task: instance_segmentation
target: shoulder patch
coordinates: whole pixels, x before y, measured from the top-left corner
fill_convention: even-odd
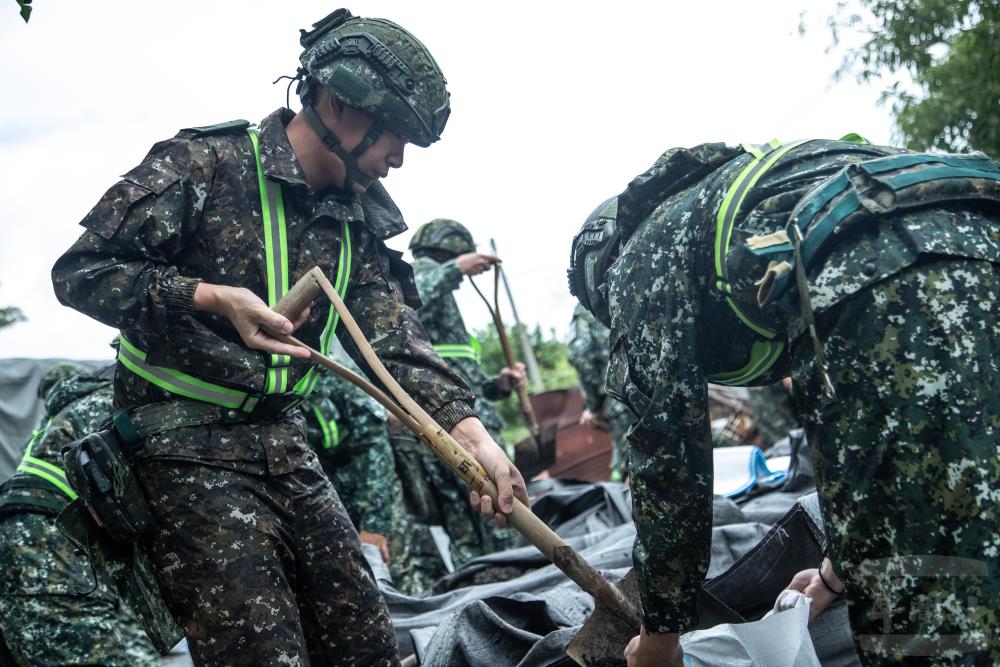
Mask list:
[[[179,132],[194,138],[239,132],[241,133],[251,126],[248,120],[239,119],[234,120],[212,125],[196,127],[184,128]]]

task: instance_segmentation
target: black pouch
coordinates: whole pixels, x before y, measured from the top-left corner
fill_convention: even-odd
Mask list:
[[[67,445],[62,451],[64,466],[68,480],[98,525],[115,541],[132,541],[154,526],[153,516],[126,454],[126,441],[120,435],[120,429],[113,427],[86,436]]]

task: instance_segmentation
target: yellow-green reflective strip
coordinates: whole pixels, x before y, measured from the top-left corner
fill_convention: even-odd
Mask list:
[[[53,485],[71,500],[77,500],[77,495],[66,482],[64,474],[61,478],[44,471],[28,465],[21,464],[17,469],[18,472],[34,475],[45,480]],[[61,474],[63,472],[57,468]]]
[[[313,407],[313,411],[315,418],[321,429],[323,434],[323,440],[322,447],[325,449],[330,449],[332,445],[331,434],[328,424],[321,411],[318,407]]]
[[[709,375],[707,379],[711,382],[725,385],[738,386],[752,381],[768,371],[774,364],[780,356],[784,348],[784,342],[758,341],[752,345],[750,360],[743,368],[733,371]]]
[[[330,419],[328,425],[331,431],[331,438],[334,446],[338,446],[340,443],[340,434],[339,427],[336,420]]]
[[[341,245],[338,260],[337,275],[334,284],[334,288],[340,296],[342,300],[346,298],[352,261],[352,242],[349,225],[343,220],[341,228]],[[321,351],[325,354],[329,354],[334,333],[339,323],[339,316],[331,304],[327,322],[321,337]]]
[[[434,348],[440,357],[445,358],[466,358],[474,361],[478,361],[478,357],[474,348],[470,345],[448,344],[434,345]]]
[[[178,370],[151,365],[146,362],[146,354],[121,335],[118,360],[130,370],[149,382],[171,393],[207,402],[229,408],[236,409],[242,406],[246,410],[252,409],[252,404],[242,405],[248,396],[247,392],[231,389],[203,381]]]

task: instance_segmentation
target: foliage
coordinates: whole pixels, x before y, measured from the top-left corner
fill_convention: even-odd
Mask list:
[[[24,21],[28,22],[32,9],[31,4],[32,0],[16,0],[20,8],[20,14]]]
[[[574,368],[569,364],[564,343],[559,340],[554,329],[550,329],[546,337],[540,327],[536,327],[529,337],[541,374],[545,391],[578,387],[579,381]],[[518,405],[516,392],[508,398],[496,404],[500,415],[505,425],[502,431],[503,438],[509,443],[515,443],[528,436],[528,430],[523,421]],[[491,375],[496,375],[506,364],[499,338],[493,326],[475,332],[482,345],[484,371]],[[520,360],[520,347],[515,330],[512,326],[508,332],[515,355]]]
[[[0,330],[15,323],[26,319],[22,312],[17,307],[0,307]]]
[[[846,0],[840,0],[835,15],[828,20],[836,45],[844,29],[861,32],[868,39],[864,44],[847,52],[837,76],[852,73],[864,83],[884,74],[908,73],[917,89],[916,94],[897,81],[883,91],[882,101],[891,103],[900,138],[908,147],[920,150],[931,148],[948,151],[981,150],[994,157],[1000,156],[1000,0],[856,0],[874,21],[849,8]]]

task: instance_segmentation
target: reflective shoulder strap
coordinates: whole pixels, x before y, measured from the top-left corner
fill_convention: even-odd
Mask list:
[[[469,334],[469,344],[440,344],[432,346],[441,358],[463,358],[472,360],[478,364],[482,364],[482,353],[481,344],[475,337]]]
[[[75,500],[78,496],[69,485],[64,471],[58,466],[32,455],[32,449],[48,430],[53,420],[49,418],[44,427],[34,431],[25,451],[25,455],[15,471],[34,476],[46,480],[71,500]]]
[[[732,297],[732,287],[729,278],[726,260],[729,251],[734,226],[746,197],[763,175],[785,154],[809,140],[800,140],[785,144],[773,139],[763,146],[743,145],[743,148],[755,158],[741,170],[725,193],[716,216],[716,231],[714,239],[714,264],[716,276],[715,287],[722,292],[726,301],[739,320],[749,329],[762,338],[752,345],[750,360],[743,368],[733,371],[715,374],[707,378],[712,382],[735,385],[746,384],[768,371],[778,359],[784,347],[783,343],[773,341],[777,334],[741,308]]]
[[[334,288],[342,299],[346,300],[353,258],[352,251],[352,241],[350,227],[346,221],[341,222],[341,243],[337,266],[337,274],[334,284]],[[328,312],[326,324],[320,338],[320,351],[325,355],[329,355],[334,335],[339,322],[339,315],[331,303]],[[314,365],[294,386],[294,391],[303,396],[308,396],[314,389],[319,377],[320,370]]]

